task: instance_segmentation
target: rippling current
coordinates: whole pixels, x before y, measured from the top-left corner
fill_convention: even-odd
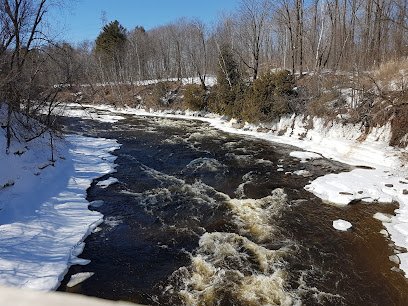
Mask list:
[[[349,167],[324,158],[302,163],[288,154],[296,148],[221,132],[202,122],[128,116],[125,120],[114,123],[101,123],[96,121],[64,118],[63,123],[66,131],[93,136],[117,139],[123,146],[115,152],[118,172],[96,180],[88,191],[88,200],[95,204],[89,208],[102,212],[105,221],[86,239],[86,245],[81,257],[92,261],[87,265],[73,265],[58,290],[117,300],[123,300],[156,305],[408,305],[408,286],[406,280],[389,257],[394,254],[395,248],[380,232],[384,227],[372,217],[375,212],[392,214],[397,205],[366,204],[358,203],[342,209],[324,203],[303,189],[308,182],[319,176],[332,172],[348,171]],[[332,221],[339,218],[347,219],[354,225],[351,231],[339,232],[332,228]],[[73,287],[66,287],[72,274],[91,272],[92,277]],[[104,188],[96,183],[111,177],[117,178],[119,182]],[[304,176],[293,174],[299,170],[303,170]]]

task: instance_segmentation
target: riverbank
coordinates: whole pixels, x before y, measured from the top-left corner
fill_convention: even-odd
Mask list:
[[[87,264],[86,260],[78,258],[84,246],[83,241],[102,220],[103,216],[99,213],[89,210],[86,192],[94,179],[114,171],[114,156],[109,153],[120,147],[115,140],[86,137],[77,135],[68,135],[63,139],[53,139],[54,157],[51,161],[50,139],[48,133],[27,143],[13,142],[9,154],[0,153],[0,285],[41,290],[53,290],[58,287],[70,265],[75,264]],[[0,151],[6,153],[6,138],[0,134]]]
[[[313,119],[296,116],[285,117],[273,124],[260,126],[248,124],[240,124],[234,120],[229,120],[225,117],[201,112],[166,111],[162,112],[148,111],[142,109],[116,108],[104,105],[83,105],[83,109],[68,110],[68,115],[82,117],[91,116],[95,117],[98,112],[102,112],[106,118],[111,113],[111,120],[120,120],[120,114],[140,116],[150,116],[165,117],[174,119],[197,120],[205,122],[216,128],[226,132],[254,137],[268,141],[292,145],[328,158],[357,167],[349,173],[331,174],[319,178],[309,184],[306,189],[330,204],[345,206],[359,200],[366,203],[379,202],[384,203],[399,202],[399,208],[395,212],[396,216],[378,215],[374,216],[381,221],[386,229],[382,233],[394,242],[396,257],[392,257],[392,261],[398,261],[401,270],[408,274],[408,255],[403,248],[408,248],[408,222],[408,169],[406,161],[406,150],[388,146],[391,135],[391,129],[389,125],[374,129],[366,136],[359,126],[334,124],[327,125],[323,120],[317,118]]]

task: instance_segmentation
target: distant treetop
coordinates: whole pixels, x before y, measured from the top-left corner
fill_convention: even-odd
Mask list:
[[[101,32],[96,40],[96,48],[95,50],[98,55],[103,55],[112,58],[116,56],[122,52],[124,48],[127,38],[127,30],[116,20],[104,26]]]

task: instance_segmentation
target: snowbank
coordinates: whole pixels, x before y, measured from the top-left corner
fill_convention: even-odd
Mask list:
[[[234,121],[218,115],[199,112],[166,111],[157,112],[140,109],[122,108],[115,108],[108,106],[96,106],[88,105],[87,107],[95,108],[100,110],[129,115],[163,117],[177,119],[197,120],[209,123],[212,126],[226,132],[250,136],[269,141],[292,145],[311,152],[303,153],[292,152],[292,155],[306,161],[311,158],[317,158],[321,156],[359,167],[351,172],[336,174],[330,174],[317,179],[305,188],[325,201],[340,205],[346,205],[360,199],[366,202],[399,202],[400,207],[396,212],[396,216],[391,217],[391,222],[383,223],[392,239],[397,246],[408,248],[408,165],[402,158],[406,150],[389,146],[389,141],[391,137],[391,128],[389,124],[383,127],[373,128],[369,134],[365,135],[362,131],[363,127],[350,124],[331,123],[328,125],[323,119],[292,115],[283,118],[279,121],[267,126],[256,126],[245,123],[241,129]],[[400,267],[408,276],[408,253],[402,253],[397,255],[401,261]]]
[[[82,252],[84,238],[102,221],[102,214],[88,210],[88,203],[86,199],[86,191],[93,179],[114,171],[114,156],[109,153],[119,147],[115,140],[93,138],[71,135],[64,140],[56,140],[56,163],[43,163],[49,159],[49,140],[45,137],[36,139],[23,148],[13,147],[9,155],[0,154],[0,187],[5,182],[14,182],[0,189],[0,285],[22,287],[40,290],[52,290],[58,287],[70,264],[75,263],[83,264],[87,262],[76,257]],[[0,150],[5,153],[5,137],[0,133]]]

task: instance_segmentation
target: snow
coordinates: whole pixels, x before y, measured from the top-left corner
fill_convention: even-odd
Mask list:
[[[337,230],[342,231],[346,231],[352,227],[352,224],[345,220],[339,219],[334,221],[333,222],[333,227]]]
[[[114,123],[120,120],[126,119],[123,116],[115,115],[109,112],[107,113],[101,112],[104,110],[110,110],[102,106],[97,107],[93,108],[86,107],[81,107],[81,105],[74,103],[71,104],[61,105],[54,109],[55,114],[57,114],[69,117],[74,117],[98,121],[103,122]]]
[[[132,83],[130,82],[125,83],[121,82],[115,83],[111,82],[105,83],[99,83],[95,85],[99,87],[112,86],[123,84],[129,85],[133,84],[139,86],[144,86],[156,84],[162,82],[176,82],[181,81],[182,85],[191,84],[195,84],[200,85],[201,83],[199,77],[188,77],[186,78],[180,78],[182,79],[174,78],[157,79],[145,80],[137,81]],[[215,85],[217,82],[216,76],[208,75],[206,76],[205,77],[205,85],[210,87]],[[65,87],[63,86],[67,84],[60,84],[53,86],[56,87]],[[81,85],[84,87],[90,86],[88,85]]]
[[[130,304],[125,302],[104,300],[78,294],[58,292],[44,292],[32,290],[24,290],[24,291],[14,288],[0,287],[1,305],[4,306],[73,306],[71,305],[80,306],[129,306],[131,305],[136,306],[140,304]]]
[[[22,154],[12,154],[19,149],[12,146],[10,155],[0,154],[0,183],[3,187],[0,191],[0,285],[29,288],[39,290],[52,290],[58,287],[69,266],[74,263],[85,264],[89,262],[78,257],[84,246],[83,241],[101,222],[103,217],[100,213],[89,210],[85,191],[90,187],[92,180],[115,171],[114,161],[116,157],[109,153],[119,147],[115,140],[69,135],[64,139],[54,139],[56,161],[46,167],[42,167],[49,156],[49,138],[41,137],[27,144],[28,149]],[[0,130],[0,151],[5,152],[5,137]]]

